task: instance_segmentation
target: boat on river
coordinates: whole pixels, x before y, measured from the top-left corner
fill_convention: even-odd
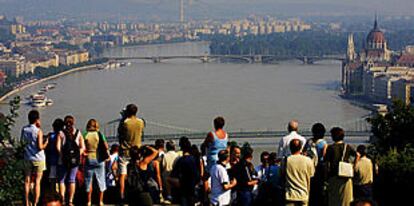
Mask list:
[[[41,94],[36,94],[34,95],[33,95],[31,99],[31,103],[32,107],[45,107],[46,105],[46,96]]]

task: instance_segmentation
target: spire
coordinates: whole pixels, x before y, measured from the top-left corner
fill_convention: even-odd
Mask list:
[[[353,35],[352,33],[348,35],[348,39],[347,54],[347,60],[350,61],[354,61],[356,56],[354,42]]]
[[[375,19],[374,26],[374,30],[378,30],[378,20],[377,13],[375,13]]]

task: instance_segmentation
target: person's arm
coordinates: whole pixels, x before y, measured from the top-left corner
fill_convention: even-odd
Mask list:
[[[157,157],[158,153],[158,152],[159,151],[154,148],[150,146],[145,146],[149,149],[150,149],[152,153],[150,153],[152,154],[148,156],[143,159],[143,163],[148,165],[149,164],[150,164],[152,160],[153,160]]]
[[[237,185],[237,181],[234,177],[230,182],[230,183],[227,184],[223,184],[223,189],[225,190],[229,190],[233,188]]]
[[[85,150],[85,145],[83,136],[80,132],[78,133],[79,137],[79,143],[80,153],[81,155],[84,154]]]
[[[62,136],[60,131],[57,135],[56,144],[56,148],[60,156],[61,153],[61,150],[63,142],[63,136]]]
[[[156,179],[158,180],[156,180],[158,184],[160,191],[164,190],[163,189],[162,180],[161,178],[160,163],[158,160],[154,160],[156,161],[153,161],[153,165],[156,173]]]
[[[322,157],[325,159],[326,154],[328,146],[328,144],[325,144],[322,150]]]
[[[204,144],[207,146],[214,141],[214,138],[212,133],[210,131],[207,135],[207,136],[204,141]]]
[[[47,137],[45,141],[43,141],[44,137],[43,139],[43,133],[41,129],[39,129],[38,134],[38,139],[37,144],[38,142],[38,147],[40,150],[44,150],[48,144],[48,140]]]
[[[278,151],[277,156],[279,159],[282,159],[284,155],[283,152],[283,148],[284,150],[283,145],[283,139],[284,138],[280,139],[278,147]]]

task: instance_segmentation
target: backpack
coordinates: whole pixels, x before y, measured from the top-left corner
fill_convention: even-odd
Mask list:
[[[315,167],[317,166],[319,161],[317,147],[316,148],[316,143],[311,139],[309,139],[306,144],[306,154],[312,161]]]
[[[65,130],[64,133],[66,138],[65,143],[63,146],[62,153],[62,161],[64,166],[69,169],[76,167],[80,165],[80,150],[79,146],[76,142],[76,137],[78,136],[79,130],[76,130],[75,135],[74,135],[69,131]]]

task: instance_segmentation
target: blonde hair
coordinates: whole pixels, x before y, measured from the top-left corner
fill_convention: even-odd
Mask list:
[[[90,119],[87,123],[86,130],[89,131],[99,131],[99,123],[94,119]]]

